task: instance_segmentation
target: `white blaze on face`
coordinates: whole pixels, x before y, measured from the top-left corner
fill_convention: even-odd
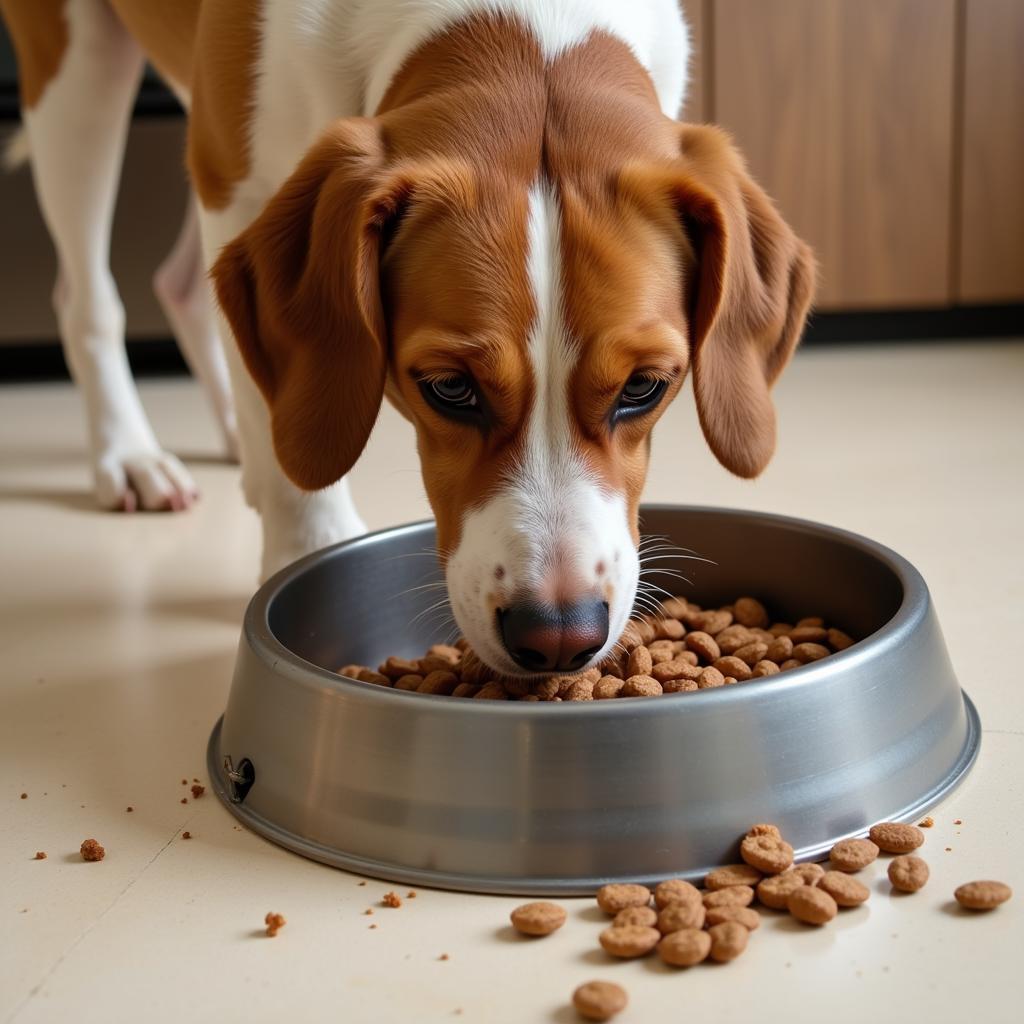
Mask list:
[[[574,448],[568,390],[577,351],[565,331],[561,293],[560,209],[555,194],[539,183],[529,193],[528,268],[537,314],[529,341],[533,396],[521,454],[501,490],[465,515],[460,543],[447,562],[447,584],[456,621],[473,648],[492,667],[513,674],[523,674],[506,652],[497,626],[496,610],[519,601],[563,606],[588,599],[603,599],[609,603],[609,640],[593,660],[600,660],[613,646],[630,616],[638,578],[638,558],[629,528],[625,497],[600,486]]]

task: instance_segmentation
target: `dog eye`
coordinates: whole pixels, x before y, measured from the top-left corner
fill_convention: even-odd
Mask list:
[[[472,378],[464,374],[453,373],[444,376],[421,381],[420,385],[426,399],[441,412],[473,413],[479,409],[479,402]]]
[[[616,417],[647,411],[657,404],[667,387],[668,383],[665,379],[646,373],[637,373],[629,378],[621,392],[616,410]]]

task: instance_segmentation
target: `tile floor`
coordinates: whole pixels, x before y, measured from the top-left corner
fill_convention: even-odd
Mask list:
[[[738,482],[717,467],[701,442],[689,397],[681,397],[658,428],[647,495],[652,500],[718,503],[796,514],[859,531],[901,551],[920,568],[932,589],[955,668],[980,710],[986,733],[978,764],[966,783],[936,811],[924,851],[933,868],[930,886],[913,898],[891,899],[880,863],[871,869],[872,900],[820,932],[768,918],[743,958],[730,966],[674,973],[652,961],[609,964],[595,947],[599,923],[586,901],[568,901],[569,923],[544,942],[515,941],[503,926],[517,900],[424,891],[402,908],[363,915],[391,886],[304,861],[240,829],[210,795],[183,805],[181,779],[202,778],[205,740],[225,701],[240,617],[254,582],[258,524],[241,502],[237,471],[217,462],[212,425],[196,388],[185,380],[144,383],[143,396],[162,440],[193,466],[205,496],[189,514],[121,516],[96,512],[88,495],[79,400],[68,385],[0,388],[0,856],[6,866],[0,892],[0,1021],[161,1021],[570,1022],[569,993],[590,976],[618,979],[631,993],[623,1024],[679,1019],[741,1022],[770,1014],[789,1022],[1019,1020],[1019,957],[1024,934],[1024,892],[992,916],[968,917],[949,904],[953,888],[962,881],[992,876],[1024,889],[1024,698],[1013,653],[1024,625],[1024,342],[824,347],[801,353],[776,390],[781,419],[779,456],[759,482]],[[356,497],[371,528],[418,518],[427,512],[408,426],[387,410],[354,477]],[[76,851],[85,836],[97,836],[109,851],[102,864],[83,864]],[[274,908],[290,922],[273,942],[260,936],[261,917]]]

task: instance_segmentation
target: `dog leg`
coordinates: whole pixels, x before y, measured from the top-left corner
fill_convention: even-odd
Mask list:
[[[295,560],[318,549],[366,533],[366,527],[353,502],[347,480],[343,478],[331,486],[316,492],[301,491],[285,476],[274,453],[268,407],[246,367],[226,319],[218,312],[219,333],[224,345],[236,407],[242,470],[242,486],[247,501],[262,517],[263,547],[260,579],[264,580]],[[202,241],[207,267],[211,266],[220,250],[250,224],[262,208],[262,202],[237,199],[224,211],[200,211]]]
[[[31,151],[33,172],[39,203],[56,248],[60,267],[53,299],[66,359],[85,403],[96,497],[102,507],[113,509],[182,509],[197,496],[196,486],[179,459],[159,449],[130,374],[124,347],[124,310],[109,268],[110,229],[131,107],[143,66],[141,50],[103,0],[69,0],[65,8],[70,40],[59,70],[36,105],[23,111]]]
[[[218,331],[217,318],[208,281],[205,274],[195,197],[190,195],[184,223],[179,236],[171,252],[155,273],[153,281],[154,290],[173,330],[179,346],[193,374],[203,386],[211,405],[229,456],[234,461],[239,461],[237,427],[227,365]]]

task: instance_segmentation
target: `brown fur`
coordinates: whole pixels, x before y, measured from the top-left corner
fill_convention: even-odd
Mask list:
[[[108,0],[122,22],[141,45],[152,63],[165,79],[184,89],[188,89],[192,79],[193,58],[201,0]]]
[[[682,382],[692,355],[701,422],[709,443],[726,468],[747,477],[761,471],[774,447],[774,416],[767,392],[798,340],[813,285],[813,261],[745,171],[725,136],[715,129],[680,125],[660,114],[651,82],[625,45],[599,32],[546,67],[535,42],[511,20],[493,16],[472,18],[423,45],[401,69],[374,120],[350,119],[335,124],[249,230],[227,250],[214,271],[218,292],[250,369],[271,406],[276,449],[286,472],[300,487],[323,487],[349,470],[365,443],[390,372],[387,393],[416,425],[422,468],[444,552],[457,545],[463,514],[484,500],[515,466],[532,402],[528,339],[535,311],[526,272],[527,191],[543,175],[557,191],[562,211],[563,294],[568,328],[582,353],[569,387],[578,443],[609,489],[626,494],[634,518],[646,470],[651,426]],[[448,421],[425,404],[414,378],[430,371],[469,371],[477,381],[496,417],[487,432]],[[638,369],[653,370],[671,379],[670,392],[657,411],[609,431],[607,414],[625,380]]]
[[[31,110],[39,101],[46,87],[58,71],[69,41],[69,30],[64,11],[66,0],[0,0],[0,12],[3,16],[17,56],[20,100],[22,106]]]

